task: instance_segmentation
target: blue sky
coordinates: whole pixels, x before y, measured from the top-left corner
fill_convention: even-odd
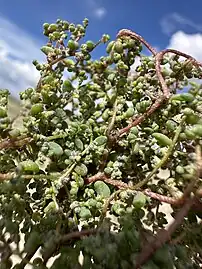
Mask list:
[[[33,59],[43,60],[40,46],[44,44],[44,38],[42,34],[42,24],[45,22],[54,22],[58,18],[65,19],[75,23],[81,23],[84,17],[89,18],[89,26],[86,38],[96,41],[106,32],[114,39],[119,30],[123,28],[131,29],[140,34],[152,45],[159,49],[170,47],[181,50],[188,53],[202,61],[202,20],[201,16],[202,4],[201,0],[184,1],[180,0],[144,0],[140,1],[130,0],[76,0],[70,1],[59,0],[55,1],[49,0],[0,0],[0,87],[6,87],[16,93],[23,90],[27,87],[35,84],[39,74],[34,70],[31,63]],[[101,56],[104,50],[103,46],[97,50],[97,56]]]

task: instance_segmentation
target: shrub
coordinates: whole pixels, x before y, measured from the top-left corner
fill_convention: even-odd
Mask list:
[[[201,179],[202,89],[195,79],[199,79],[201,75],[201,64],[190,56],[178,51],[169,49],[157,52],[140,36],[130,30],[121,30],[113,42],[105,33],[99,41],[83,41],[89,21],[85,18],[83,23],[78,25],[60,20],[53,24],[44,23],[44,33],[48,41],[41,49],[47,59],[46,63],[33,62],[40,74],[40,79],[35,88],[29,88],[21,92],[23,127],[13,128],[14,120],[10,119],[7,112],[9,91],[4,88],[0,92],[0,214],[1,268],[23,268],[28,264],[35,268],[103,268],[107,269],[148,268],[200,268],[201,258],[201,216],[202,212],[200,183]],[[172,205],[174,221],[165,229],[169,216],[159,210],[162,201]],[[106,47],[106,55],[96,60],[90,58],[95,49],[103,43]],[[153,55],[145,56],[142,52],[142,45],[146,46]],[[18,263],[12,265],[12,254],[16,255],[21,259]],[[24,235],[25,243],[21,249],[20,242]],[[141,63],[134,68],[134,63],[137,58]],[[77,259],[82,252],[83,258],[82,263]],[[162,174],[166,169],[168,176]],[[184,87],[189,90],[180,92]],[[50,257],[54,259],[49,263]]]

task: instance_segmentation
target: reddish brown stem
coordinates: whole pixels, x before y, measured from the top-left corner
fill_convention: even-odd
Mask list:
[[[147,196],[160,201],[161,202],[167,203],[178,207],[184,204],[186,200],[183,197],[179,199],[171,197],[169,197],[155,193],[148,189],[147,189],[142,192],[146,195],[148,195]],[[196,198],[194,203],[193,206],[193,210],[198,211],[202,211],[202,204],[199,199]]]
[[[118,38],[125,36],[129,36],[134,39],[138,40],[144,44],[153,55],[156,55],[157,52],[156,51],[143,37],[132,31],[127,29],[123,29],[119,31],[117,35],[117,39]]]
[[[91,229],[89,230],[85,230],[73,232],[70,233],[62,236],[61,240],[60,238],[60,243],[63,244],[68,241],[74,239],[79,239],[86,236],[93,235],[97,233],[97,230],[95,229]]]
[[[158,232],[157,236],[154,239],[149,245],[145,246],[138,257],[136,261],[136,265],[134,269],[138,269],[149,260],[156,250],[160,248],[167,242],[171,240],[171,236],[182,222],[183,222],[184,218],[188,213],[192,206],[194,202],[194,198],[189,198],[178,213],[177,214],[175,219],[172,224],[168,227],[168,230],[164,230],[164,229]]]
[[[99,180],[101,180],[111,185],[115,186],[120,189],[123,189],[128,188],[128,184],[125,183],[120,180],[117,180],[111,179],[104,174],[99,172],[95,175],[86,179],[85,182],[87,184],[89,184],[95,182]]]
[[[191,56],[189,55],[173,49],[167,49],[157,53],[156,51],[143,37],[132,31],[127,29],[121,29],[117,35],[117,38],[128,36],[134,39],[138,40],[144,44],[151,52],[155,58],[155,65],[156,73],[163,91],[163,96],[158,97],[158,98],[154,104],[147,110],[147,112],[142,115],[138,116],[131,124],[124,128],[119,131],[119,136],[128,132],[132,127],[137,125],[141,123],[149,116],[159,107],[160,107],[162,103],[170,98],[170,91],[167,85],[161,71],[161,62],[163,58],[163,56],[167,53],[173,53],[180,56],[185,57],[185,58],[190,60],[193,64],[193,65],[197,67],[202,66],[202,64],[195,59]]]
[[[22,147],[27,144],[31,142],[31,138],[27,137],[28,138],[23,138],[19,139],[21,138],[15,139],[7,139],[0,141],[0,150],[4,149],[13,148],[18,148]]]
[[[164,55],[168,53],[173,53],[175,54],[183,57],[190,60],[194,66],[198,68],[200,65],[202,68],[202,64],[195,59],[191,56],[187,54],[181,52],[177,50],[171,49],[166,49],[159,52],[157,53],[155,57],[156,65],[155,64],[156,72],[156,73],[158,77],[160,83],[164,94],[167,99],[171,96],[170,95],[169,89],[166,84],[161,71],[161,65],[160,65]]]
[[[126,127],[125,127],[120,130],[119,129],[118,137],[122,136],[124,134],[128,133],[132,127],[136,126],[143,122],[147,117],[154,113],[155,110],[159,108],[165,99],[165,98],[163,95],[159,97],[155,102],[144,114],[137,117],[131,124]]]

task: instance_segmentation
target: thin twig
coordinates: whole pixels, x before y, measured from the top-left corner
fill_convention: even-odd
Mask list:
[[[5,139],[1,141],[0,142],[0,150],[4,149],[13,148],[19,148],[24,146],[32,141],[32,139],[28,137],[19,138],[21,137],[17,138],[19,139]]]
[[[48,251],[43,254],[43,263],[45,266],[51,256],[52,257],[53,253],[54,254],[58,247],[62,246],[63,245],[69,241],[71,240],[82,239],[80,238],[87,236],[94,235],[99,231],[96,229],[88,229],[90,230],[85,230],[72,232],[67,234],[58,236],[58,237],[55,241],[55,242],[54,246],[49,249]]]
[[[90,184],[99,180],[101,180],[109,184],[117,187],[121,189],[125,189],[129,188],[128,184],[123,182],[120,180],[118,180],[112,179],[106,176],[105,173],[102,173],[100,172],[95,175],[91,177],[87,178],[86,178],[85,182],[86,184]]]

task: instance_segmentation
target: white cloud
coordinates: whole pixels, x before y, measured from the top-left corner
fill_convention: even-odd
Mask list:
[[[201,32],[202,30],[202,24],[198,24],[191,20],[185,17],[180,14],[175,12],[176,13],[173,13],[169,14],[162,19],[160,23],[161,25],[162,30],[164,33],[169,35],[173,33],[177,30],[179,30],[182,26],[186,26],[190,27],[195,30],[199,32]]]
[[[39,73],[32,64],[32,60],[36,59],[40,61],[44,60],[43,54],[40,52],[40,48],[41,44],[37,41],[30,35],[22,29],[7,19],[0,16],[0,88],[8,88],[16,97],[19,92],[24,90],[28,87],[35,86],[39,77]]]
[[[87,0],[87,4],[90,11],[93,16],[99,19],[101,19],[106,15],[107,11],[103,6],[99,4],[97,0]]]
[[[186,33],[182,31],[179,31],[172,35],[172,36],[168,45],[168,49],[169,48],[175,49],[188,54],[197,59],[197,60],[202,62],[202,34],[199,33],[195,34],[186,34]]]
[[[102,18],[106,15],[106,9],[103,7],[99,7],[101,8],[97,8],[94,10],[94,14],[96,17],[101,19]]]

